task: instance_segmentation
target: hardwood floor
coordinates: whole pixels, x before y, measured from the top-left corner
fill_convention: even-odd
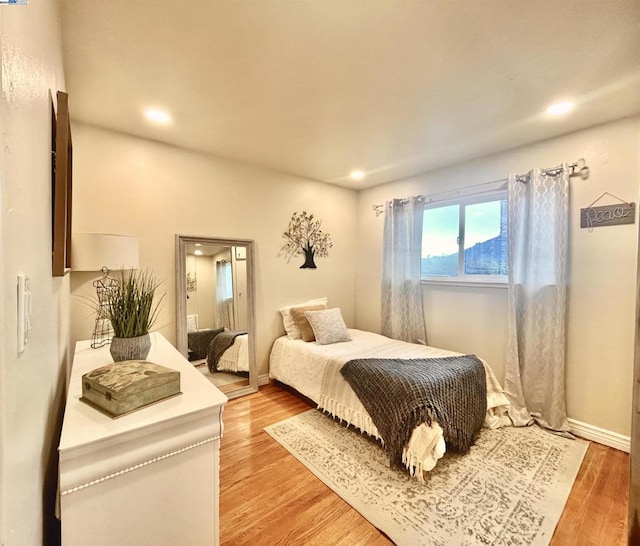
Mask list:
[[[392,544],[390,540],[318,479],[264,431],[264,427],[306,410],[311,405],[276,385],[269,385],[261,388],[259,393],[230,401],[224,409],[224,435],[221,446],[220,541],[222,545],[364,545],[371,546]],[[552,546],[578,545],[617,546],[626,544],[626,525],[628,496],[629,458],[627,454],[592,442],[588,451],[552,540]]]
[[[217,386],[217,387],[221,392],[226,393],[232,392],[238,389],[249,385],[249,380],[242,380],[240,381],[226,384]]]

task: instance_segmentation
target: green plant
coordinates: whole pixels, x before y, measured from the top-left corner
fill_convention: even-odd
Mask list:
[[[157,290],[161,282],[156,280],[150,272],[145,270],[136,270],[132,269],[120,272],[117,284],[109,287],[105,294],[104,311],[107,319],[111,322],[115,337],[128,338],[141,336],[147,334],[158,319],[160,304],[164,298],[164,294],[154,302]]]

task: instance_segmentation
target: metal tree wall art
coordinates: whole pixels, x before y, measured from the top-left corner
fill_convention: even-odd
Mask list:
[[[282,235],[286,242],[280,250],[279,256],[285,256],[288,263],[292,257],[304,255],[306,260],[300,268],[311,268],[315,269],[317,267],[314,261],[314,257],[328,257],[329,248],[333,246],[330,235],[321,230],[322,221],[319,219],[315,219],[314,215],[303,211],[301,214],[293,213],[287,231]]]
[[[187,293],[192,292],[196,292],[197,290],[197,278],[196,273],[187,272],[186,277],[186,287]]]

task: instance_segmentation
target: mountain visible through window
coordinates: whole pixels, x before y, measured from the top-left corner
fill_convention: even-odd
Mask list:
[[[433,279],[454,279],[472,281],[491,279],[505,282],[508,271],[507,199],[495,199],[495,194],[491,200],[474,199],[441,206],[425,207],[423,225],[422,266],[422,277]]]

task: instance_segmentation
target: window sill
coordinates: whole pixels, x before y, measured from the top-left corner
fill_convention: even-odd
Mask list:
[[[424,285],[466,287],[481,288],[491,288],[508,289],[508,279],[500,280],[492,280],[484,278],[475,280],[466,278],[462,279],[458,278],[444,278],[440,279],[434,278],[421,278],[421,284]]]

